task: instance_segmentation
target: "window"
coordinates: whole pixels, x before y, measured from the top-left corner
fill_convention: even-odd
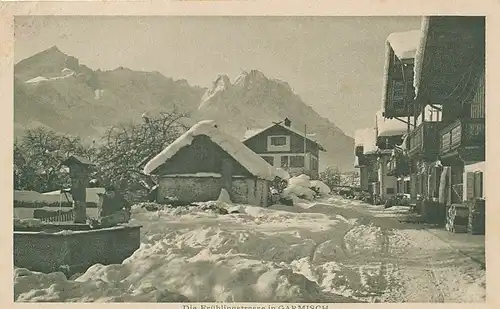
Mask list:
[[[311,164],[311,170],[315,170],[314,171],[318,170],[318,160],[314,157],[312,157]]]
[[[290,136],[282,135],[278,135],[274,136],[268,136],[267,139],[267,150],[270,151],[290,151]]]
[[[304,156],[291,156],[290,159],[290,167],[304,167],[305,165],[305,163]]]
[[[395,192],[394,188],[386,188],[386,193],[389,194],[394,194]]]
[[[262,156],[263,159],[271,165],[274,165],[274,157],[270,156]]]
[[[271,145],[276,146],[282,146],[287,144],[287,140],[285,136],[275,136],[277,137],[272,137],[270,138],[271,142]]]
[[[281,156],[281,167],[284,168],[288,168],[289,166],[289,161],[288,163],[289,157],[287,156]]]

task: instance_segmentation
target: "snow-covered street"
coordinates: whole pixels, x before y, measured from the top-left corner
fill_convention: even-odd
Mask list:
[[[242,205],[237,207],[240,212],[223,215],[196,207],[170,209],[162,211],[150,211],[137,207],[133,208],[133,222],[143,225],[141,248],[120,265],[95,265],[74,280],[68,280],[60,273],[46,275],[22,269],[15,269],[15,300],[20,301],[147,301],[160,302],[181,301],[210,302],[214,301],[235,302],[347,302],[355,301],[372,302],[485,302],[485,271],[474,256],[484,256],[484,236],[464,235],[452,240],[446,231],[425,229],[418,225],[403,224],[394,218],[405,214],[405,207],[384,208],[333,196],[312,203],[293,206],[277,205],[265,208]],[[468,243],[459,238],[475,239]]]

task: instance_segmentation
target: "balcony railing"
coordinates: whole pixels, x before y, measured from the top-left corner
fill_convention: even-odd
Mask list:
[[[426,158],[432,159],[432,157],[437,156],[439,152],[439,146],[438,142],[439,138],[439,130],[442,124],[443,123],[437,122],[423,122],[415,129],[409,134],[409,145],[408,152],[410,157],[419,156]]]
[[[465,147],[484,146],[485,144],[485,119],[468,119],[458,119],[454,122],[443,129],[440,133],[441,136],[440,141],[440,154],[443,155],[453,151],[459,148]]]

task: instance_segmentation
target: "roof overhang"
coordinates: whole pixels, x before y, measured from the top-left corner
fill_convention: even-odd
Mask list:
[[[412,105],[414,92],[413,85],[413,76],[414,58],[420,41],[421,33],[419,29],[406,32],[394,33],[387,38],[385,45],[386,45],[383,87],[383,114],[385,118],[404,117],[412,115]]]
[[[443,104],[463,102],[470,98],[480,73],[484,72],[485,58],[485,16],[433,16],[424,18],[422,25],[423,36],[415,57],[415,73],[414,86],[416,94],[415,99],[418,103],[432,102],[438,104]]]

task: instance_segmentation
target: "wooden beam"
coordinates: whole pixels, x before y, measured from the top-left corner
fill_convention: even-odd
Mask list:
[[[397,117],[392,118],[396,120],[397,120],[406,124],[410,126],[414,126],[415,125],[411,124],[409,120],[408,121],[401,119]],[[408,117],[409,119],[409,116]]]

